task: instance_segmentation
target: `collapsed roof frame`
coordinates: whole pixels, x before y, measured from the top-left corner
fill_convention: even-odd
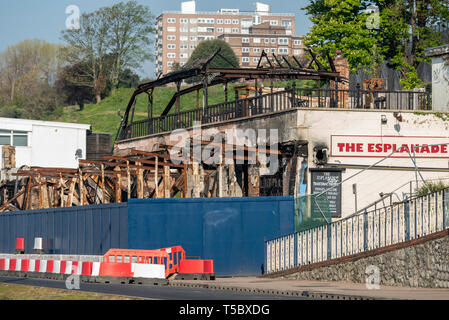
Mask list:
[[[203,112],[208,103],[208,87],[224,84],[225,98],[226,103],[228,100],[228,83],[244,80],[254,80],[257,88],[257,80],[270,80],[272,85],[272,80],[317,80],[319,84],[323,81],[328,80],[334,80],[338,90],[338,82],[347,82],[348,79],[341,77],[328,53],[327,56],[330,70],[321,64],[312,50],[307,49],[312,59],[307,64],[303,66],[295,56],[291,56],[290,62],[284,55],[281,60],[273,53],[272,55],[273,59],[271,62],[265,51],[262,51],[258,64],[256,68],[243,68],[235,67],[230,61],[220,54],[221,48],[206,58],[201,58],[185,65],[179,70],[171,72],[162,77],[159,76],[156,80],[139,85],[132,95],[126,109],[116,136],[116,141],[119,136],[121,131],[126,129],[129,125],[133,123],[137,96],[143,93],[148,94],[148,120],[153,119],[153,95],[154,89],[172,83],[176,84],[176,92],[164,109],[160,116],[166,116],[171,110],[175,102],[177,112],[180,113],[180,97],[191,92],[203,90]],[[181,90],[181,82],[192,77],[201,77],[201,82]],[[213,67],[210,65],[216,57],[220,57],[231,66],[227,68]],[[262,59],[266,59],[267,65],[262,65]],[[317,69],[312,69],[314,64]]]

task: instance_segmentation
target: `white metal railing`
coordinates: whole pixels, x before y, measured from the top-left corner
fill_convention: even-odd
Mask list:
[[[371,211],[367,211],[329,224],[265,241],[265,273],[273,273],[291,268],[338,258],[403,242],[418,238],[449,228],[449,189],[397,203]]]

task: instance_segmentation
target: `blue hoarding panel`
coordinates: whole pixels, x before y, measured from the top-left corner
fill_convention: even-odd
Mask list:
[[[78,207],[46,209],[4,213],[0,214],[0,253],[13,253],[15,248],[15,238],[25,238],[25,249],[26,253],[32,253],[34,246],[34,238],[39,237],[44,238],[46,252],[54,254],[78,254],[101,255],[111,248],[127,248],[127,203],[119,204],[94,205]]]
[[[264,255],[264,238],[271,238],[294,232],[294,204],[293,197],[251,197],[249,198],[207,198],[185,199],[130,199],[128,203],[128,247],[134,249],[152,249],[171,246],[180,245],[185,249],[188,256],[194,256],[206,259],[214,259],[216,275],[253,275],[260,274],[263,267]]]

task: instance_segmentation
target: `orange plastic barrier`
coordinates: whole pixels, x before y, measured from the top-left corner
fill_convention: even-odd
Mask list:
[[[214,273],[214,269],[213,260],[191,260],[187,259],[185,260],[181,260],[180,263],[179,273],[201,273],[212,274]]]
[[[102,262],[101,264],[100,262],[99,276],[103,276],[122,277],[132,277],[133,275],[131,269],[131,263],[122,263],[106,262]]]
[[[0,259],[0,270],[3,270],[1,271],[5,270],[5,259]]]
[[[24,238],[16,238],[16,250],[24,250],[25,248]]]
[[[185,250],[180,246],[171,247],[151,250],[127,249],[110,249],[103,257],[103,262],[130,263],[162,264],[165,264],[165,276],[167,277],[172,274],[178,273],[180,260],[185,259]]]
[[[9,268],[10,271],[15,271],[16,269],[16,259],[10,259]]]

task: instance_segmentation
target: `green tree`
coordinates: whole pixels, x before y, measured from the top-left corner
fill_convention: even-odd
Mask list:
[[[57,58],[59,46],[42,40],[34,39],[32,40],[25,40],[15,45],[8,47],[0,56],[0,83],[2,83],[0,94],[7,95],[11,104],[16,97],[36,93],[42,85],[50,85],[52,74],[57,70],[59,62]]]
[[[220,55],[226,58],[226,60],[219,56],[217,56],[210,62],[209,66],[213,68],[221,68],[232,67],[230,63],[236,67],[239,67],[239,61],[236,55],[228,43],[223,40],[219,39],[212,40],[204,40],[200,42],[192,53],[188,61],[187,60],[187,65],[193,62],[198,59],[206,58],[210,56],[216,52],[221,47]],[[187,83],[197,82],[200,80],[198,77],[194,77],[186,80]],[[228,60],[229,62],[225,61]]]
[[[373,47],[376,41],[371,31],[366,26],[366,21],[369,14],[361,12],[366,8],[361,0],[312,0],[310,4],[304,8],[314,24],[305,39],[305,44],[315,52],[324,56],[328,53],[334,57],[336,50],[341,50],[344,56],[348,58],[352,73],[361,68],[369,68],[373,63],[373,57],[372,53]]]
[[[140,5],[135,1],[130,1],[125,3],[121,2],[111,7],[105,7],[100,10],[106,18],[109,27],[107,36],[108,46],[108,50],[111,54],[113,58],[110,76],[113,88],[119,88],[120,76],[126,68],[132,69],[139,68],[146,61],[152,58],[151,49],[152,42],[151,35],[155,33],[154,22],[154,17],[147,6]]]
[[[110,71],[107,67],[108,59],[106,59],[108,40],[107,38],[109,25],[103,11],[95,11],[97,12],[86,14],[85,12],[80,18],[80,29],[71,29],[62,31],[62,38],[67,44],[61,51],[62,57],[68,64],[73,65],[85,64],[86,68],[80,69],[80,73],[75,75],[71,80],[74,85],[91,87],[95,95],[97,103],[101,101],[101,95],[106,87],[106,80]]]
[[[306,38],[306,44],[319,52],[333,55],[337,49],[342,50],[343,54],[348,58],[352,73],[361,68],[375,70],[380,63],[386,62],[391,66],[401,71],[401,82],[404,88],[411,88],[423,85],[418,78],[416,70],[420,62],[425,60],[425,48],[442,44],[440,35],[434,30],[434,25],[449,20],[449,0],[312,0],[304,9],[314,24]],[[378,28],[368,28],[367,21],[373,15],[366,10],[371,6],[378,7],[379,21]]]
[[[83,68],[83,74],[79,74],[74,80],[73,84],[80,86],[88,86],[92,88],[98,103],[107,88],[118,88],[120,84],[120,77],[126,69],[132,70],[141,66],[147,60],[151,59],[151,51],[150,47],[152,43],[151,36],[155,31],[154,26],[154,18],[148,7],[140,5],[135,1],[117,3],[110,7],[104,7],[91,13],[83,13],[80,19],[80,28],[76,30],[62,30],[62,38],[67,45],[62,52],[65,60],[71,65],[86,64],[88,68]]]
[[[74,79],[86,73],[86,69],[88,69],[86,63],[76,63],[78,64],[70,65],[66,66],[58,72],[57,79],[55,84],[58,94],[64,97],[65,101],[63,102],[70,104],[78,104],[81,112],[84,108],[84,104],[87,102],[93,101],[95,97],[92,88],[88,86],[78,85]]]
[[[60,63],[58,56],[59,46],[57,45],[48,43],[42,40],[35,39],[33,40],[25,40],[15,45],[8,47],[4,52],[0,54],[0,101],[2,105],[0,112],[1,116],[12,117],[20,117],[36,119],[42,119],[46,117],[54,111],[59,103],[59,98],[54,87],[54,79]]]
[[[234,66],[239,67],[239,61],[236,55],[228,43],[223,40],[219,39],[215,39],[213,40],[204,40],[200,42],[192,53],[187,63],[188,64],[196,60],[196,59],[205,58],[210,56],[214,53],[221,47],[220,55],[221,55],[231,62]],[[215,57],[209,65],[211,67],[218,68],[227,67],[231,67],[229,63],[220,57]]]

